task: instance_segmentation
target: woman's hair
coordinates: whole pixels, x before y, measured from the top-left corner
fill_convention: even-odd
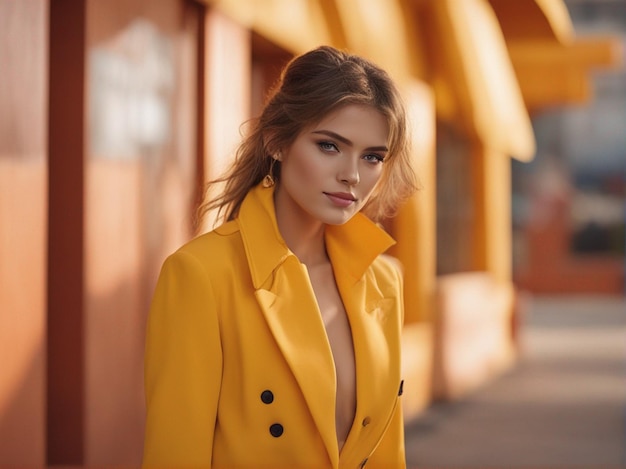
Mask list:
[[[225,183],[223,193],[207,200],[198,210],[199,219],[214,209],[218,209],[218,219],[223,216],[229,221],[236,216],[243,200],[250,189],[259,183],[271,171],[275,179],[280,179],[280,162],[273,163],[272,155],[290,146],[303,129],[320,121],[329,113],[344,105],[355,104],[372,106],[386,117],[389,127],[389,151],[383,167],[383,174],[375,192],[363,209],[364,213],[376,221],[392,215],[399,203],[413,193],[417,188],[416,178],[411,164],[410,143],[406,113],[398,91],[386,72],[364,58],[343,52],[329,46],[323,46],[292,59],[283,70],[281,76],[260,116],[251,123],[251,129],[238,148],[234,162],[225,175],[208,184]]]

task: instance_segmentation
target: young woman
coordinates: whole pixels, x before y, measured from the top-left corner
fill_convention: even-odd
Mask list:
[[[165,261],[154,295],[147,332],[146,371],[147,416],[144,461],[146,467],[309,468],[405,467],[401,405],[400,344],[403,315],[401,274],[390,259],[381,255],[394,241],[372,221],[387,216],[416,186],[410,163],[405,111],[393,82],[384,71],[363,58],[324,46],[293,59],[284,70],[279,85],[240,148],[232,168],[224,178],[225,192],[205,205],[204,210],[218,209],[227,222],[185,245]]]

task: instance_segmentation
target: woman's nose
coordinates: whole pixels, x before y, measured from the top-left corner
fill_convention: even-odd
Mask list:
[[[340,170],[338,176],[339,181],[350,186],[354,186],[358,184],[360,180],[358,164],[358,158],[346,157]]]

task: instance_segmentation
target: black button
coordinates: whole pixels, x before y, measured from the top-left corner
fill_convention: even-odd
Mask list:
[[[280,437],[283,433],[284,429],[282,425],[277,423],[271,425],[269,429],[272,436],[275,437]]]
[[[266,390],[261,393],[261,398],[262,402],[266,404],[270,404],[273,402],[274,398],[274,397],[273,393],[269,390]]]
[[[402,396],[403,392],[403,388],[404,380],[401,380],[399,389],[398,396]]]
[[[365,417],[362,422],[362,426],[365,427],[371,423],[371,418],[369,417]]]

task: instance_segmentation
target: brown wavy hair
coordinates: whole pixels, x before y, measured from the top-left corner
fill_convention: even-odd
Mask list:
[[[291,145],[302,130],[320,121],[329,113],[344,105],[357,104],[373,106],[386,117],[389,127],[389,151],[383,167],[383,174],[375,192],[362,211],[374,221],[394,215],[396,207],[417,189],[417,181],[412,166],[409,134],[405,109],[396,86],[386,72],[366,59],[328,46],[322,46],[292,59],[282,71],[281,76],[261,114],[257,119],[250,121],[250,131],[237,149],[234,162],[225,174],[209,183],[208,190],[216,183],[225,183],[224,192],[209,199],[198,208],[198,221],[202,219],[209,211],[217,209],[218,219],[230,220],[236,217],[241,204],[249,190],[256,185],[271,171],[276,180],[280,181],[280,163],[272,164],[272,155]]]

